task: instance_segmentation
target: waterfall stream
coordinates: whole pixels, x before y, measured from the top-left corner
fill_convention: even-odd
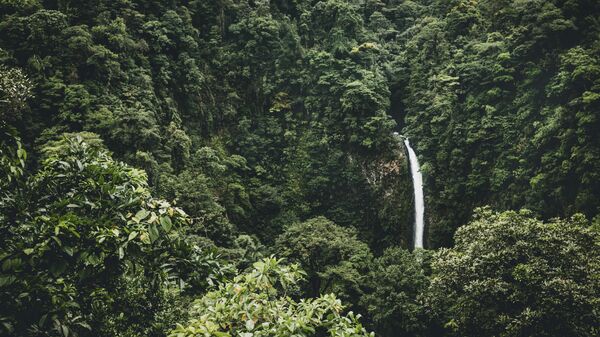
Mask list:
[[[404,143],[408,151],[412,179],[413,183],[415,207],[414,239],[414,248],[423,248],[424,224],[424,204],[423,181],[419,163],[416,154],[410,145],[408,138],[404,139]]]

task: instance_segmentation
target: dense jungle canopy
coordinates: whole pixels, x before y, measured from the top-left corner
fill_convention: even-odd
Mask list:
[[[0,0],[0,336],[30,337],[153,336],[192,337],[377,336],[600,336],[600,1],[589,0]],[[414,214],[413,185],[406,149],[394,132],[407,136],[420,161],[424,181],[426,249],[412,249]]]

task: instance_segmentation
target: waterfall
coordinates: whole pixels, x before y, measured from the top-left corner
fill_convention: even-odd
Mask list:
[[[423,248],[424,224],[424,204],[423,181],[419,163],[416,154],[410,145],[408,138],[404,139],[404,143],[408,151],[414,192],[415,208],[414,238],[414,248]]]

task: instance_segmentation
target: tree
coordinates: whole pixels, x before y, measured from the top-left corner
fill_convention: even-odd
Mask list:
[[[64,336],[111,335],[133,325],[137,333],[151,333],[152,325],[135,325],[141,321],[153,322],[162,314],[160,308],[164,299],[166,282],[173,278],[187,282],[206,266],[212,264],[205,259],[194,265],[192,250],[184,239],[184,232],[189,223],[187,215],[180,209],[163,200],[151,197],[144,172],[112,159],[95,134],[85,133],[66,135],[45,145],[39,171],[29,177],[12,176],[27,180],[3,193],[0,220],[0,262],[2,266],[0,277],[0,298],[3,304],[0,310],[0,327],[3,334],[37,336],[44,330],[50,336]],[[192,264],[196,274],[191,276],[179,265]],[[20,147],[16,152],[22,163],[24,156]],[[147,310],[142,311],[134,309],[143,303]],[[145,294],[142,298],[132,295],[137,292]]]
[[[361,275],[364,274],[372,257],[368,246],[357,238],[357,234],[354,229],[341,227],[324,217],[318,217],[302,222],[293,224],[286,228],[282,234],[276,239],[275,251],[281,256],[299,264],[307,272],[308,286],[305,293],[310,297],[316,297],[324,293],[332,292],[344,299],[350,299],[357,300],[360,293],[360,283]]]
[[[371,320],[376,333],[381,336],[414,336],[419,335],[427,329],[429,323],[425,311],[423,296],[429,286],[429,270],[428,265],[430,258],[430,252],[421,250],[412,252],[398,247],[393,247],[384,251],[382,256],[374,259],[369,272],[364,280],[363,286],[365,290],[360,300],[361,307],[368,313],[367,317]]]
[[[474,220],[458,230],[455,236],[456,247],[438,251],[433,258],[429,305],[440,315],[445,326],[459,336],[596,336],[600,331],[597,324],[600,318],[600,304],[597,299],[600,288],[600,233],[591,229],[584,217],[577,215],[568,220],[555,219],[548,222],[542,222],[532,217],[529,211],[495,213],[488,208],[477,209]]]
[[[207,294],[195,302],[192,307],[192,319],[185,325],[179,325],[168,336],[173,337],[217,336],[222,337],[238,336],[247,337],[275,337],[294,336],[305,337],[314,336],[318,331],[333,337],[344,337],[375,336],[366,331],[358,321],[359,317],[351,313],[342,316],[343,307],[340,301],[333,295],[322,295],[317,298],[305,299],[296,301],[286,296],[286,291],[295,286],[302,276],[302,272],[297,265],[284,266],[279,259],[271,257],[254,263],[252,271],[238,276],[232,281],[220,285],[218,289]]]
[[[227,155],[222,149],[207,147],[202,147],[190,156],[187,167],[176,175],[166,172],[161,172],[161,181],[158,187],[159,192],[169,198],[176,199],[179,205],[183,207],[194,221],[194,227],[188,232],[208,237],[220,245],[227,246],[231,244],[236,230],[235,224],[243,222],[247,217],[246,213],[250,206],[247,193],[240,177],[247,170],[245,158],[237,155]]]

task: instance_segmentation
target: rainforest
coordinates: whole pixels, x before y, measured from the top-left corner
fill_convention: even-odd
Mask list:
[[[0,337],[530,337],[600,336],[600,3],[596,0],[0,0]]]

